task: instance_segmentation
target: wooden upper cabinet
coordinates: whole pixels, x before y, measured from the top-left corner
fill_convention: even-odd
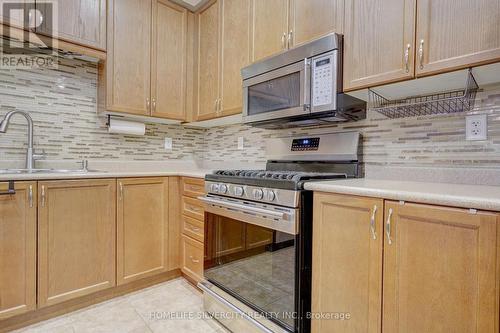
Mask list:
[[[354,0],[345,2],[344,71],[344,90],[353,90],[408,79],[414,76],[414,44],[416,0]]]
[[[282,51],[287,48],[288,24],[289,0],[252,0],[252,33],[251,37],[252,53],[251,61],[254,62]]]
[[[315,193],[314,201],[312,283],[312,313],[334,313],[341,312],[350,314],[350,320],[312,320],[312,332],[317,333],[344,332],[381,332],[381,326],[383,215],[383,200],[342,195]]]
[[[251,0],[220,0],[222,7],[221,44],[221,64],[220,115],[224,116],[241,113],[243,105],[241,69],[250,64],[250,26]]]
[[[290,31],[292,31],[291,40],[291,46],[304,43],[332,32],[343,33],[344,15],[344,0],[290,0]]]
[[[416,45],[417,49],[417,75],[425,75],[488,63],[500,60],[500,0],[418,0]],[[422,48],[422,57],[420,57],[420,48]]]
[[[168,205],[168,193],[169,189],[168,178],[139,178],[135,179],[118,179],[117,208],[117,284],[119,285],[153,275],[168,271],[168,241],[169,237],[168,216],[169,212]]]
[[[187,10],[181,7],[164,0],[155,0],[153,10],[153,32],[152,91],[152,116],[157,117],[179,120],[185,120],[186,94],[187,38]]]
[[[38,224],[38,307],[45,307],[115,286],[116,277],[116,191],[115,180],[78,180],[76,181],[44,181],[38,183]]]
[[[56,36],[59,39],[89,47],[104,50],[106,49],[106,0],[57,0],[57,18],[53,23],[52,31],[48,25],[50,21],[46,20],[41,22],[35,30],[39,33]],[[36,3],[37,8],[43,8],[46,4],[42,3]]]
[[[219,8],[220,0],[213,2],[198,14],[198,100],[196,120],[204,120],[217,117],[219,92],[219,58],[219,36],[220,12]]]
[[[401,205],[395,202],[386,202],[386,233],[390,231],[391,243],[385,235],[384,253],[383,316],[385,332],[498,332],[498,298],[499,294],[498,257],[498,226],[497,215],[486,213],[471,213],[467,210],[412,204]]]
[[[15,189],[16,193],[12,195],[0,195],[0,320],[36,309],[36,213],[37,209],[36,198],[36,182],[15,182]],[[0,194],[8,190],[8,182],[0,182]]]
[[[150,115],[151,101],[151,54],[152,0],[108,0],[108,32],[107,75],[107,110],[142,115]]]

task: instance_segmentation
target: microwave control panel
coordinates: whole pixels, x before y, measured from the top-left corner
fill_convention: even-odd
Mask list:
[[[315,106],[329,105],[332,104],[332,97],[334,93],[333,88],[334,90],[334,77],[333,79],[334,71],[334,63],[333,54],[329,52],[329,54],[312,59],[312,105]]]

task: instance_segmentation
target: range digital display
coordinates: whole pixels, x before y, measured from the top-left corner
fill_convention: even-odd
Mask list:
[[[303,138],[299,139],[295,139],[292,141],[292,145],[291,150],[294,151],[311,151],[318,150],[319,148],[320,138]]]

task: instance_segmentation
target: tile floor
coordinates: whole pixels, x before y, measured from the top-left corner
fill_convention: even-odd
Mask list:
[[[202,295],[198,290],[181,277],[164,283],[71,313],[15,331],[15,333],[161,333],[224,333],[228,332],[213,320],[205,316],[202,307]]]

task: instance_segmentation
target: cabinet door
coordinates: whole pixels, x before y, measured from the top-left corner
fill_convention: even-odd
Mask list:
[[[38,235],[38,301],[39,307],[45,307],[82,296],[111,287],[115,286],[116,205],[115,180],[83,180],[81,181],[49,181],[39,182],[38,191],[39,202],[38,217],[39,224]]]
[[[288,22],[289,0],[252,0],[252,33],[251,37],[252,53],[251,61],[254,62],[282,51],[287,48],[286,42],[288,31]]]
[[[150,116],[151,74],[151,24],[152,0],[108,0],[108,30],[107,75],[106,79],[107,85],[107,110],[121,112]]]
[[[250,249],[264,246],[273,243],[274,231],[260,227],[254,225],[248,224],[246,227],[246,249]]]
[[[106,0],[57,0],[57,20],[54,21],[51,29],[48,20],[42,21],[37,29],[38,33],[56,36],[60,39],[90,47],[105,50],[106,48]],[[38,10],[49,4],[41,2],[36,5]]]
[[[383,229],[383,200],[376,199],[328,194],[315,194],[314,200],[312,286],[312,312],[317,314],[334,313],[342,313],[351,317],[346,320],[316,319],[312,320],[312,332],[318,333],[341,332],[381,332],[382,257]]]
[[[0,195],[0,320],[36,309],[36,304],[36,206],[36,183],[26,182],[15,182],[15,189],[16,193],[12,195]],[[0,193],[3,193],[8,190],[8,183],[0,181]]]
[[[293,33],[291,41],[292,46],[306,42],[322,36],[331,32],[342,33],[344,20],[344,0],[290,0],[290,17],[291,15],[290,29]]]
[[[198,94],[197,121],[205,120],[217,117],[218,113],[219,83],[219,50],[219,19],[220,21],[219,1],[215,1],[198,14]]]
[[[220,93],[221,103],[221,116],[224,116],[241,113],[243,105],[241,69],[250,63],[250,26],[251,0],[221,0],[222,8],[221,51],[221,89]]]
[[[416,0],[354,0],[345,2],[345,28],[344,45],[345,49],[344,66],[344,90],[352,90],[412,78],[414,74],[414,41]]]
[[[118,179],[117,224],[117,281],[119,285],[167,271],[168,267],[168,178],[140,178],[136,179]]]
[[[203,278],[204,256],[204,247],[202,243],[191,238],[185,235],[182,235],[181,244],[182,260],[181,271],[189,277],[196,282],[200,282]]]
[[[493,62],[500,60],[500,0],[418,0],[417,27],[417,75],[424,75],[447,71]]]
[[[155,0],[155,4],[153,12],[153,51],[152,74],[152,116],[156,117],[180,120],[185,120],[186,96],[187,24],[187,10],[181,7],[164,0]]]
[[[498,273],[497,216],[490,214],[472,214],[465,210],[413,204],[401,205],[395,202],[386,202],[386,233],[390,234],[391,243],[385,234],[384,253],[383,315],[385,332],[498,332]]]
[[[218,216],[216,219],[216,233],[215,238],[220,241],[216,243],[216,257],[227,255],[240,252],[245,250],[246,242],[246,225],[248,224],[226,217]]]

